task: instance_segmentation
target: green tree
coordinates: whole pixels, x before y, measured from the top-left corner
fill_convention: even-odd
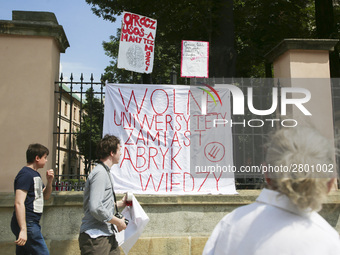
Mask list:
[[[116,21],[116,17],[124,11],[128,11],[157,19],[156,48],[152,78],[153,82],[160,82],[165,83],[169,82],[170,73],[174,67],[179,74],[180,68],[181,40],[196,40],[209,41],[210,45],[210,76],[229,77],[233,76],[235,62],[233,28],[232,8],[233,4],[233,0],[178,0],[168,1],[156,0],[134,1],[119,0],[115,1],[91,0],[86,0],[86,2],[92,5],[92,9],[95,14],[107,20]],[[104,43],[104,47],[108,55],[113,57],[112,63],[106,70],[106,79],[110,77],[115,81],[123,82],[127,79],[140,81],[142,77],[123,70],[117,70],[116,66],[118,49],[119,36],[120,30],[117,35],[112,37],[110,42]]]
[[[95,155],[96,149],[96,145],[101,138],[102,133],[103,119],[104,108],[103,104],[100,99],[96,97],[93,88],[89,88],[86,92],[86,102],[82,106],[82,119],[80,128],[76,135],[76,139],[80,154],[84,156],[85,172],[86,176],[89,173],[90,167],[96,158]]]
[[[281,41],[285,38],[320,38],[324,39],[339,38],[340,14],[340,9],[339,4],[333,6],[333,0],[297,0],[293,1],[281,0],[245,0],[234,0],[234,15],[235,33],[238,56],[237,68],[237,76],[248,77],[261,77],[270,76],[270,69],[265,64],[264,55]],[[335,51],[330,53],[331,66],[331,77],[339,77],[340,67],[338,50],[336,47]]]
[[[176,70],[179,70],[180,66],[177,60],[178,50],[174,47],[169,46],[165,53],[161,44],[156,46],[155,51],[154,68],[153,70],[152,77],[149,77],[144,74],[123,70],[117,68],[117,62],[119,46],[120,34],[119,30],[116,36],[111,36],[109,42],[103,42],[103,46],[106,54],[112,58],[109,66],[105,68],[104,80],[108,80],[112,82],[129,83],[150,83],[152,82],[144,82],[149,78],[151,78],[153,83],[170,83],[170,75],[172,70],[170,67],[174,66]],[[163,60],[166,59],[166,61]]]
[[[340,9],[339,5],[333,5],[333,0],[296,0],[292,1],[284,0],[216,0],[212,1],[204,0],[175,0],[171,1],[153,0],[138,1],[126,0],[107,1],[101,0],[86,0],[92,7],[93,12],[97,15],[113,22],[124,10],[155,18],[158,22],[154,68],[152,76],[154,82],[168,82],[170,73],[173,67],[179,74],[180,66],[180,40],[204,40],[210,42],[210,77],[232,77],[267,77],[271,75],[271,68],[265,61],[264,55],[275,46],[284,38],[339,38],[339,29]],[[112,62],[105,72],[110,75],[117,81],[124,81],[128,79],[135,82],[139,82],[143,79],[140,75],[129,72],[118,70],[115,65],[118,52],[119,32],[112,37],[110,42],[104,43],[106,53],[114,58]],[[331,69],[333,78],[340,76],[335,72],[340,72],[338,66],[339,61],[338,50],[331,55]]]
[[[264,56],[275,46],[281,41],[286,38],[312,38],[314,23],[314,9],[313,0],[297,0],[293,1],[281,0],[250,0],[242,1],[236,0],[234,3],[234,19],[238,59],[236,68],[238,77],[266,77],[271,76],[270,71],[270,67],[266,69]]]

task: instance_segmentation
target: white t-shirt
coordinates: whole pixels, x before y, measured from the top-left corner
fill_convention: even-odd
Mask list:
[[[309,211],[300,211],[290,202],[289,198],[275,191],[264,189],[261,193],[256,202],[249,205],[240,207],[224,217],[217,225],[211,235],[204,248],[203,255],[218,255],[222,254],[235,255],[286,255],[290,254],[305,255],[340,255],[340,242],[339,233],[323,218],[317,212]]]

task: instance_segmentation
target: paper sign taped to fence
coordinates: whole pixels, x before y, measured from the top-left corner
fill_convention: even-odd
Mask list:
[[[225,91],[211,90],[205,86],[161,85],[107,84],[106,88],[104,118],[103,135],[109,134],[117,136],[120,140],[122,153],[119,164],[113,166],[111,170],[114,176],[115,191],[122,193],[129,191],[138,194],[236,194],[234,174],[228,170],[233,164],[232,136],[230,126],[223,124],[217,128],[213,128],[214,118],[225,119],[230,119],[230,93]]]
[[[155,41],[157,22],[156,20],[147,17],[132,13],[128,12],[123,12],[122,23],[121,35],[120,40],[118,58],[118,68],[141,73],[151,73],[153,69],[154,54],[155,46]]]
[[[190,77],[209,78],[209,42],[199,41],[189,41],[183,40],[182,43],[181,69],[181,77]]]

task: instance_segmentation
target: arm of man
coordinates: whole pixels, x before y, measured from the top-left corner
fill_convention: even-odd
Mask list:
[[[54,178],[54,173],[53,169],[51,169],[46,171],[46,175],[47,183],[44,189],[43,188],[43,192],[44,200],[48,200],[50,197],[52,190],[52,185]]]
[[[90,181],[89,190],[89,210],[92,216],[98,220],[99,221],[103,222],[107,222],[111,220],[113,215],[113,211],[110,211],[104,204],[106,189],[106,185],[107,175],[105,171],[97,171],[92,177],[89,181]]]
[[[16,217],[20,230],[20,232],[18,238],[15,242],[16,244],[20,246],[24,246],[27,240],[27,232],[26,219],[26,215],[25,202],[27,194],[27,191],[23,190],[17,189],[15,193],[15,209]]]
[[[126,205],[126,198],[127,200],[126,195],[124,195],[124,197],[119,201],[117,201],[117,207],[120,208],[127,206]]]
[[[127,228],[127,227],[124,220],[125,220],[125,217],[124,217],[121,219],[120,219],[115,216],[114,215],[110,221],[108,221],[108,222],[117,226],[118,232],[119,232]]]

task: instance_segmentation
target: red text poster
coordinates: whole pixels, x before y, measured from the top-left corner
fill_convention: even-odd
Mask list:
[[[155,45],[155,41],[157,22],[156,20],[140,15],[127,12],[123,12],[122,25],[118,57],[118,68],[136,72],[141,73],[151,73],[153,68],[154,53]]]

